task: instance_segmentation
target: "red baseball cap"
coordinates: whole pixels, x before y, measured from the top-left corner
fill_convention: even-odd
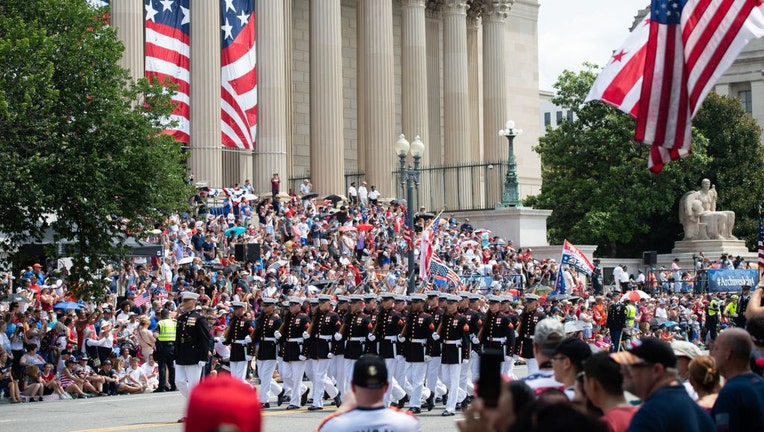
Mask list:
[[[226,374],[222,374],[214,377],[209,377],[193,388],[189,398],[187,409],[187,416],[184,426],[184,432],[206,432],[215,430],[222,425],[230,425],[235,426],[239,432],[261,432],[261,412],[259,399],[256,390],[247,384]]]

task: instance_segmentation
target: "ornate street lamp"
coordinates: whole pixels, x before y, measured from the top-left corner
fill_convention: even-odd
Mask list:
[[[419,187],[420,165],[421,159],[424,153],[425,147],[419,136],[416,136],[413,142],[409,143],[402,133],[394,145],[395,151],[399,158],[401,181],[401,185],[406,187],[407,199],[407,204],[406,225],[412,238],[411,241],[413,243],[413,202],[414,186]],[[414,251],[412,246],[408,251],[407,257],[408,261],[408,275],[407,292],[410,294],[416,291],[416,283],[414,273]],[[414,166],[406,166],[406,159],[409,153],[413,156]]]
[[[497,204],[497,208],[514,207],[522,207],[519,195],[516,164],[513,149],[513,144],[514,138],[522,133],[522,129],[516,129],[514,121],[508,119],[505,129],[500,129],[497,135],[507,137],[509,146],[508,157],[508,168],[504,180],[504,186],[502,202]]]

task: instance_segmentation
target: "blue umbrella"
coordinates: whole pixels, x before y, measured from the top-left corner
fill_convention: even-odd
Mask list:
[[[54,309],[75,310],[77,310],[81,309],[81,305],[75,302],[59,302],[53,306]]]
[[[236,227],[230,228],[228,229],[224,232],[225,236],[237,235],[241,235],[242,233],[246,232],[246,228],[244,227],[238,226]]]

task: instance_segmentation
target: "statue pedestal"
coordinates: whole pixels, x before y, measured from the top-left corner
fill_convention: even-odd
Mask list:
[[[460,224],[466,218],[470,218],[470,222],[475,229],[482,228],[490,230],[492,234],[512,241],[515,249],[520,248],[535,247],[548,245],[546,223],[547,218],[552,214],[552,210],[544,210],[522,207],[509,207],[492,210],[461,212],[456,214]]]
[[[742,255],[750,254],[743,240],[685,240],[675,242],[674,247],[672,250],[672,255],[687,254],[696,254],[702,251],[706,257],[720,256],[722,252],[733,255]]]

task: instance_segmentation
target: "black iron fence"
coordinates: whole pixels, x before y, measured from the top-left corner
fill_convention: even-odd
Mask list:
[[[349,171],[345,173],[344,178],[345,188],[341,191],[336,191],[327,193],[324,195],[329,195],[333,193],[344,195],[346,195],[349,187],[352,182],[356,182],[356,186],[360,185],[366,173],[355,171]],[[295,193],[299,194],[299,188],[305,179],[310,179],[310,174],[303,174],[301,175],[289,178],[288,185]]]

